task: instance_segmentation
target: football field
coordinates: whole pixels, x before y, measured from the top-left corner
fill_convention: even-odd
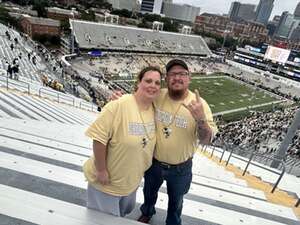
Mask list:
[[[270,93],[258,88],[239,81],[234,79],[230,77],[219,75],[215,76],[193,76],[191,80],[190,86],[190,90],[195,91],[193,90],[198,89],[201,97],[205,99],[208,103],[213,113],[217,113],[229,111],[244,111],[246,106],[251,108],[270,103],[275,102],[279,100]],[[132,86],[134,82],[133,80],[126,80],[127,85]],[[124,79],[122,82],[125,83]]]
[[[216,113],[231,110],[239,109],[245,107],[251,107],[259,105],[276,101],[277,99],[264,91],[258,88],[240,82],[229,77],[221,76],[217,76],[213,77],[203,77],[193,78],[190,85],[190,89],[193,90],[198,89],[201,97],[207,101],[210,106],[213,113]]]

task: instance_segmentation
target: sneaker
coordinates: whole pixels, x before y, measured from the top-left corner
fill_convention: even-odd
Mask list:
[[[147,224],[149,224],[149,222],[151,218],[151,217],[143,215],[141,215],[138,219],[137,221]]]

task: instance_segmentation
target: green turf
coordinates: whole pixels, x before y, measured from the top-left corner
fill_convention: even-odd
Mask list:
[[[211,107],[211,109],[214,113],[245,107],[250,106],[254,106],[260,104],[271,102],[277,100],[277,99],[265,93],[259,89],[257,89],[247,86],[236,81],[226,77],[222,77],[212,78],[207,77],[198,79],[196,78],[192,79],[190,86],[190,90],[198,89],[201,97],[205,99]]]
[[[222,74],[215,74],[218,76],[212,76],[208,77],[193,75],[190,86],[190,90],[198,89],[202,98],[206,100],[210,106],[213,113],[215,113],[242,108],[244,107],[255,106],[260,104],[272,102],[278,100],[278,99],[267,94],[261,90],[251,86],[248,86],[244,84],[225,76],[219,76]],[[239,113],[242,115],[247,112],[235,112],[237,113],[232,113],[232,117],[239,117]],[[265,106],[260,108],[262,111],[265,107],[268,111],[268,109],[274,106]],[[134,81],[126,81],[130,83]]]

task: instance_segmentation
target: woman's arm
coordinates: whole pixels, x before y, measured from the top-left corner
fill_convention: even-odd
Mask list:
[[[106,145],[102,144],[102,143],[95,140],[93,140],[93,149],[95,160],[96,176],[98,180],[101,184],[106,185],[109,183],[109,176],[106,165],[106,154],[107,150],[106,149]]]

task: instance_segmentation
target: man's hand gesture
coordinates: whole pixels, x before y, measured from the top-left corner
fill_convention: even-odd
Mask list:
[[[183,104],[190,112],[195,120],[198,121],[206,121],[203,105],[198,91],[197,89],[195,90],[196,100],[192,100],[189,104]]]

